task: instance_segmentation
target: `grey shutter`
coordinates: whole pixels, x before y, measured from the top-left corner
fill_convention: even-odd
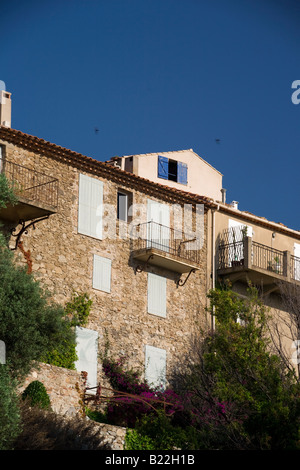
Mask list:
[[[145,378],[148,384],[156,387],[165,388],[166,382],[166,352],[164,349],[158,348],[152,346],[146,345],[145,350]]]
[[[86,175],[80,174],[79,179],[79,198],[78,221],[78,232],[95,238],[102,239],[102,220],[103,198],[103,183],[95,178],[90,177]]]
[[[148,313],[154,314],[162,317],[166,317],[166,278],[152,273],[148,273]]]
[[[110,293],[111,289],[111,260],[94,254],[93,271],[93,288],[109,293]]]
[[[82,372],[87,372],[87,387],[97,387],[97,367],[98,345],[98,333],[92,330],[80,327],[76,327],[76,351],[78,359],[75,363],[75,367],[77,371]],[[92,391],[89,392],[94,394],[96,390]]]

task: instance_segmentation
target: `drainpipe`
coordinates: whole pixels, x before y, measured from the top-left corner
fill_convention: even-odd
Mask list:
[[[211,239],[212,247],[212,257],[211,261],[212,265],[211,264],[212,280],[212,289],[215,289],[215,262],[215,212],[220,210],[219,209],[219,205],[218,203],[217,208],[217,209],[212,210],[212,241]],[[213,309],[211,321],[212,331],[214,331],[215,327],[215,323],[214,308]]]

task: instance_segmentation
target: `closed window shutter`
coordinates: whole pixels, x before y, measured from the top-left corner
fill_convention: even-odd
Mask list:
[[[102,239],[102,218],[103,196],[103,182],[86,175],[80,174],[79,181],[79,200],[78,223],[78,232],[95,238]]]
[[[82,372],[87,372],[87,387],[97,387],[97,367],[98,345],[98,333],[92,330],[80,327],[76,327],[76,353],[78,358],[75,363],[75,367],[77,371]],[[95,393],[96,389],[92,391],[89,391],[89,393]]]
[[[111,260],[94,254],[93,273],[93,288],[109,293],[110,293],[111,289]]]
[[[178,169],[178,183],[185,184],[186,186],[187,182],[187,164],[182,162],[178,162],[177,171]]]
[[[145,378],[148,384],[155,387],[165,388],[166,382],[166,352],[164,349],[158,348],[152,346],[146,345],[145,350]]]
[[[165,179],[168,179],[168,158],[162,156],[158,156],[158,177]]]
[[[166,278],[152,273],[148,273],[148,313],[154,314],[162,317],[166,317]]]
[[[160,249],[167,252],[169,251],[170,231],[170,209],[168,205],[149,199],[148,198],[147,205],[147,222],[153,222],[153,224],[148,224],[147,231],[147,248],[151,247],[155,248]]]

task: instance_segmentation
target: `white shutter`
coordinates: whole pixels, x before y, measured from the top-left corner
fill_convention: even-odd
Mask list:
[[[95,238],[102,239],[102,218],[103,196],[103,182],[91,177],[81,174],[79,176],[79,199],[78,222],[78,232]]]
[[[145,350],[145,378],[148,384],[154,387],[159,387],[164,388],[166,384],[166,352],[164,349],[158,348],[152,346],[146,345]]]
[[[159,316],[166,317],[166,278],[152,273],[148,273],[148,313],[154,314]]]
[[[148,234],[147,232],[148,247],[156,248],[167,252],[169,251],[170,231],[170,213],[169,206],[165,204],[155,201],[148,199],[147,204],[147,222],[153,222],[153,224],[148,224]]]
[[[87,387],[97,387],[97,366],[98,344],[98,333],[92,330],[80,327],[76,327],[76,352],[78,359],[75,363],[76,370],[80,372],[87,372]],[[91,393],[95,393],[97,389],[89,392]]]
[[[246,236],[253,237],[253,231],[252,227],[248,225],[232,219],[228,219],[228,226],[229,229],[228,234],[228,241],[229,245],[228,255],[229,257],[228,262],[230,267],[232,261],[240,261],[240,259],[244,257],[243,249],[240,245],[236,246],[234,244],[243,241],[243,230],[247,228]]]
[[[93,288],[109,293],[110,293],[111,289],[111,260],[94,254],[93,269]]]

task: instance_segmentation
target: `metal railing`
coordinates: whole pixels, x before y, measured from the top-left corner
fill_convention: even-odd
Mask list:
[[[274,272],[277,274],[284,275],[283,269],[284,263],[284,253],[281,251],[259,243],[252,241],[252,265],[262,269]]]
[[[288,251],[282,251],[260,243],[253,241],[251,237],[246,237],[244,240],[231,243],[225,243],[221,241],[218,246],[217,269],[221,270],[238,266],[244,266],[246,269],[251,268],[256,268],[282,276],[288,280],[293,280],[300,281],[300,258],[290,254]]]
[[[46,205],[57,209],[58,201],[58,181],[57,179],[15,163],[5,160],[3,166],[3,171],[6,177],[11,184],[16,196],[23,198],[31,202]]]
[[[148,249],[153,248],[181,259],[184,259],[199,264],[200,260],[200,239],[192,235],[189,235],[161,224],[151,221],[139,224],[135,226],[132,235],[132,250]]]
[[[239,241],[234,243],[221,243],[218,248],[218,269],[225,269],[230,267],[239,265],[243,265],[244,255],[244,245],[243,241]]]
[[[293,255],[291,255],[290,258],[290,277],[295,280],[300,281],[300,258]]]

